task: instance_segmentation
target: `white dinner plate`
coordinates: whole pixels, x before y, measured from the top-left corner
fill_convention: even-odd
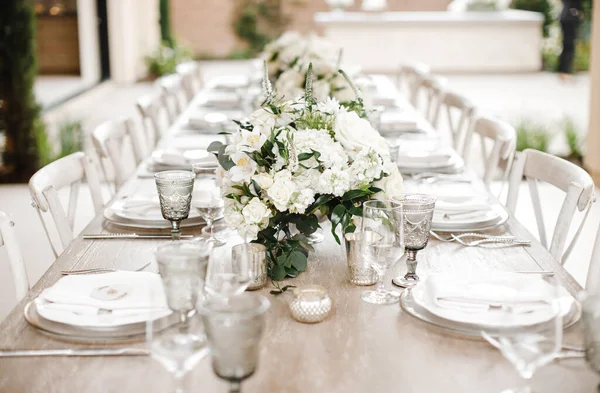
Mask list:
[[[509,219],[509,214],[501,204],[497,203],[490,205],[490,210],[483,215],[471,216],[467,216],[463,218],[455,218],[448,220],[444,220],[441,215],[434,215],[431,230],[438,232],[470,232],[488,230],[504,224]]]
[[[440,318],[450,321],[472,325],[482,328],[505,328],[507,329],[538,324],[550,320],[552,314],[543,309],[531,311],[532,312],[517,314],[500,310],[478,311],[463,311],[457,308],[448,308],[437,305],[433,299],[428,295],[426,279],[422,282],[411,289],[415,302],[426,310]],[[565,317],[571,309],[575,301],[565,288],[560,287],[560,297],[561,317]]]

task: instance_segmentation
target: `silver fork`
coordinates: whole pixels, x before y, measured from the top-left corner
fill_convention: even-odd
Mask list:
[[[496,243],[510,245],[529,245],[531,242],[528,240],[520,240],[513,237],[509,238],[501,238],[501,237],[482,239],[471,241],[465,241],[460,238],[453,236],[456,241],[461,244],[468,247],[473,247],[478,246],[484,244],[491,244]]]
[[[73,270],[65,270],[61,271],[61,275],[78,275],[95,274],[99,274],[119,271],[117,269],[103,268],[89,268],[91,269]],[[137,272],[142,271],[152,263],[150,261],[141,267],[135,270]]]
[[[454,242],[469,237],[480,239],[492,239],[496,240],[497,239],[503,240],[516,239],[511,235],[490,235],[475,233],[464,233],[457,235],[451,234],[449,238],[444,238],[435,232],[430,230],[431,235],[438,240],[444,242]]]

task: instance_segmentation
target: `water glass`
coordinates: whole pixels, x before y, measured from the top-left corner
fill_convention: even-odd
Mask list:
[[[155,180],[159,197],[162,215],[165,219],[170,221],[172,226],[171,233],[174,240],[180,240],[180,225],[181,221],[188,218],[195,176],[193,172],[187,171],[173,170],[160,172],[155,174]]]
[[[241,275],[249,274],[250,282],[247,288],[249,290],[254,290],[262,288],[267,282],[267,263],[266,248],[263,244],[253,243],[244,243],[234,246],[232,249],[232,267]]]
[[[432,196],[419,194],[408,194],[396,201],[402,204],[404,216],[404,237],[407,254],[407,272],[405,276],[392,279],[392,283],[400,287],[407,288],[412,287],[418,283],[419,278],[416,272],[417,263],[416,256],[418,251],[424,249],[428,243],[435,205],[436,198]]]
[[[206,281],[205,290],[210,297],[219,299],[226,302],[232,297],[240,294],[244,292],[252,282],[252,271],[251,260],[245,253],[229,251],[229,247],[216,247],[212,253]]]
[[[253,375],[258,366],[260,349],[260,340],[262,336],[265,324],[265,314],[271,304],[265,297],[254,294],[246,293],[230,299],[227,303],[211,300],[205,303],[200,312],[204,323],[211,353],[213,370],[218,377],[230,382],[230,392],[241,392],[241,382]]]
[[[399,301],[399,294],[384,289],[384,277],[388,269],[400,259],[404,253],[403,216],[403,207],[399,202],[374,200],[363,203],[363,209],[362,228],[360,238],[361,254],[378,274],[377,290],[364,292],[361,297],[364,301],[375,304],[390,304]]]
[[[527,324],[505,330],[500,333],[482,331],[483,337],[492,345],[501,351],[503,355],[515,368],[518,373],[525,382],[525,387],[503,391],[503,393],[531,393],[529,382],[537,369],[553,361],[560,352],[562,344],[563,324],[560,303],[561,290],[558,280],[555,276],[545,276],[539,278],[543,285],[540,285],[539,298],[535,299],[535,313],[547,312],[548,317],[535,324]],[[534,300],[529,297],[522,302],[530,303]]]
[[[149,320],[147,327],[147,341],[151,350],[152,357],[157,360],[170,372],[174,374],[178,387],[177,391],[181,392],[182,377],[196,365],[208,352],[206,337],[202,321],[196,310],[203,297],[203,286],[207,268],[208,258],[212,245],[204,240],[198,240],[172,243],[161,246],[157,251],[156,256],[167,305],[174,313],[176,317],[166,328],[163,321],[157,320]],[[156,304],[163,304],[165,299],[156,299]]]
[[[199,215],[206,221],[206,232],[209,236],[209,240],[217,245],[221,245],[224,244],[215,237],[214,221],[223,216],[224,210],[224,200],[219,196],[212,192],[208,192],[207,195],[200,196],[194,199],[193,204],[194,208],[198,211]]]

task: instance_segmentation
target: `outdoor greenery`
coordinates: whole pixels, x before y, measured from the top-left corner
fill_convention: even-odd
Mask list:
[[[174,48],[169,47],[167,43],[163,42],[159,48],[157,48],[155,52],[150,55],[145,57],[145,60],[150,76],[157,77],[168,74],[175,73],[177,65],[191,58],[191,53],[187,48],[176,45]]]
[[[175,48],[175,41],[172,34],[170,22],[170,0],[159,0],[159,20],[161,36],[161,40],[164,44],[170,48]]]
[[[515,0],[512,8],[523,10],[539,12],[543,14],[544,20],[542,28],[544,37],[549,37],[550,27],[554,20],[552,12],[552,5],[549,0]]]
[[[36,132],[35,137],[40,159],[40,163],[42,166],[73,153],[83,150],[83,131],[82,122],[79,120],[65,119],[59,123],[56,138],[49,138],[47,133],[42,128],[41,132]],[[52,144],[51,140],[58,140],[58,145]]]
[[[282,0],[241,0],[233,24],[234,32],[241,40],[245,42],[246,46],[243,50],[236,50],[232,53],[231,58],[250,58],[262,51],[265,45],[282,33],[288,20],[282,12]]]
[[[547,152],[551,137],[551,134],[545,125],[536,122],[530,119],[521,119],[515,127],[517,134],[517,144],[516,148],[518,152],[529,148]]]
[[[0,170],[0,180],[5,181],[26,181],[40,167],[40,159],[35,136],[44,133],[44,126],[40,119],[40,108],[35,99],[34,92],[34,83],[37,72],[37,66],[35,46],[35,15],[32,5],[27,0],[13,0],[4,2],[0,14],[0,78],[0,115],[3,119],[5,138],[5,149],[3,153],[3,166]]]

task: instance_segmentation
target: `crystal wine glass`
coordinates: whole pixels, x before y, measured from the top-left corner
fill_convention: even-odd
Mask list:
[[[251,260],[248,254],[244,253],[240,247],[251,247],[252,244],[245,243],[233,247],[233,248],[228,256],[229,247],[223,247],[215,248],[212,254],[206,281],[205,289],[208,295],[223,300],[227,301],[232,297],[240,294],[244,292],[252,282]]]
[[[363,292],[361,297],[364,301],[375,304],[390,304],[399,301],[399,294],[384,289],[384,277],[388,269],[400,259],[404,253],[403,216],[403,207],[399,202],[374,200],[363,203],[363,210],[362,229],[360,239],[361,254],[378,274],[377,290]]]
[[[531,393],[532,391],[529,385],[530,380],[537,369],[553,361],[561,351],[563,327],[560,300],[560,286],[555,276],[538,277],[541,283],[540,290],[536,290],[536,299],[528,298],[523,300],[524,304],[530,304],[535,303],[535,314],[547,313],[547,318],[542,318],[539,322],[532,324],[520,324],[516,327],[504,329],[500,332],[482,331],[482,336],[492,345],[501,351],[503,355],[516,369],[519,374],[525,381],[525,387],[505,390],[501,393]],[[519,313],[514,316],[519,318]]]
[[[174,240],[181,239],[180,226],[181,221],[188,218],[195,176],[193,172],[187,171],[173,170],[160,172],[155,174],[155,180],[159,197],[162,215],[165,219],[170,221],[172,226],[171,233]]]
[[[407,274],[403,277],[397,277],[392,280],[393,284],[404,288],[408,288],[412,287],[418,283],[419,278],[416,272],[417,263],[416,256],[418,251],[426,247],[428,242],[436,199],[435,197],[421,194],[408,194],[396,201],[402,204],[404,216],[404,227],[405,245],[407,252]]]
[[[271,304],[265,297],[255,294],[246,293],[233,298],[227,303],[219,302],[214,300],[206,302],[200,312],[203,318],[211,354],[213,370],[218,377],[230,382],[230,393],[241,392],[241,383],[254,374],[258,365],[260,349],[260,341],[265,325],[265,313]]]
[[[216,244],[216,246],[222,245],[224,244],[215,237],[214,221],[218,218],[223,216],[224,210],[224,200],[219,196],[212,192],[209,192],[205,195],[199,196],[193,200],[193,205],[200,215],[206,222],[206,232],[209,238],[208,240]]]
[[[163,321],[152,321],[148,322],[147,337],[153,358],[157,360],[170,372],[174,374],[178,387],[177,391],[181,392],[182,377],[196,365],[208,352],[205,333],[201,318],[196,311],[197,304],[202,300],[203,285],[206,274],[208,259],[212,244],[200,238],[200,240],[177,242],[164,245],[158,248],[156,255],[164,291],[163,304],[165,298],[168,306],[176,315],[175,323],[165,326]]]

